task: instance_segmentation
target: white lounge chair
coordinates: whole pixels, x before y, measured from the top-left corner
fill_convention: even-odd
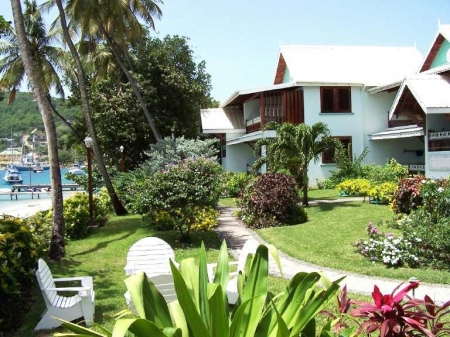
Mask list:
[[[46,310],[43,314],[41,319],[34,330],[51,329],[61,326],[61,322],[53,318],[55,317],[70,321],[83,317],[86,325],[88,326],[92,325],[95,308],[95,293],[93,289],[93,280],[91,276],[64,278],[54,278],[47,264],[43,259],[39,259],[38,264],[38,268],[35,273],[43,296],[46,304]],[[82,285],[78,287],[56,287],[56,283],[63,282],[72,282],[76,281]],[[74,296],[64,296],[58,295],[58,292],[74,292]]]
[[[238,261],[233,261],[229,262],[229,267],[237,269],[234,271],[229,273],[230,279],[228,282],[226,290],[229,304],[235,304],[237,300],[238,296],[237,283],[237,278],[239,271],[244,270],[246,261],[249,254],[255,254],[259,244],[255,239],[248,239],[244,244],[239,255]],[[216,263],[212,263],[207,265],[208,269],[208,273],[209,281],[213,283],[215,273]]]
[[[131,246],[127,255],[127,263],[125,267],[125,271],[126,275],[133,275],[142,270],[152,281],[164,296],[167,303],[169,303],[177,299],[173,289],[173,294],[165,296],[161,290],[165,288],[163,286],[171,283],[173,287],[173,277],[170,282],[171,274],[169,259],[178,267],[178,264],[175,260],[174,252],[170,245],[163,240],[155,237],[147,237],[138,241]],[[124,294],[128,307],[135,313],[129,292],[128,291]]]

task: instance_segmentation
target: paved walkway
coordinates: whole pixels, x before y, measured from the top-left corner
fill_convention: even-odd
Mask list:
[[[346,284],[349,292],[370,295],[374,289],[374,285],[377,285],[382,293],[390,293],[402,281],[349,273],[316,265],[295,259],[279,251],[280,258],[284,277],[290,279],[297,273],[301,271],[305,272],[322,271],[333,281],[343,276],[347,276],[341,283],[342,286]],[[252,230],[248,228],[232,215],[237,210],[234,208],[222,207],[220,213],[219,220],[219,224],[215,229],[220,239],[225,239],[232,255],[237,258],[243,245],[246,240],[252,238],[257,240],[258,242],[265,243],[263,239]],[[422,299],[426,294],[438,303],[444,303],[450,299],[450,286],[446,285],[421,283],[419,287],[415,290],[415,297]],[[275,264],[269,262],[269,271],[271,275],[281,276]],[[337,202],[335,201],[321,201],[324,202]]]

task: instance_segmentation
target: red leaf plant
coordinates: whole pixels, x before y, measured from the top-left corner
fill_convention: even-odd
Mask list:
[[[373,332],[380,331],[380,337],[404,337],[417,336],[417,333],[422,336],[434,337],[435,336],[426,326],[428,320],[433,318],[421,309],[423,305],[424,301],[413,299],[407,295],[409,291],[418,287],[419,283],[412,282],[395,294],[402,284],[396,287],[391,294],[383,295],[375,284],[372,296],[375,304],[364,302],[354,302],[359,306],[349,314],[354,317],[367,318],[360,326],[357,333],[360,334],[365,331],[368,335]],[[402,302],[406,296],[407,300]]]
[[[447,317],[443,317],[450,313],[450,300],[441,306],[437,305],[427,294],[424,298],[425,309],[428,315],[432,316],[427,322],[427,326],[430,331],[437,337],[444,336],[450,336],[450,322]]]

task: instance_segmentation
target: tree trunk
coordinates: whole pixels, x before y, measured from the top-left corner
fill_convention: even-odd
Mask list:
[[[120,201],[111,182],[110,178],[104,163],[102,155],[99,148],[95,130],[92,120],[90,111],[84,70],[78,53],[71,39],[69,34],[64,10],[62,5],[61,0],[56,0],[60,16],[61,25],[65,40],[75,61],[77,76],[82,104],[82,108],[88,132],[93,141],[93,151],[100,171],[112,202],[116,215],[126,215],[128,213]]]
[[[125,65],[121,59],[117,49],[113,42],[111,38],[106,31],[102,25],[101,27],[102,33],[105,35],[107,42],[117,61],[122,70],[126,76],[134,92],[145,115],[152,130],[154,136],[157,142],[161,141],[162,137],[157,129],[153,119],[150,114],[148,110],[145,102],[136,83],[136,82],[131,74],[128,70]]]
[[[307,167],[303,169],[303,179],[302,184],[303,196],[302,205],[307,207],[309,206],[308,199],[308,174]]]
[[[43,88],[39,79],[42,78],[39,69],[35,67],[29,48],[24,23],[20,0],[11,0],[11,4],[19,48],[20,53],[24,66],[26,74],[30,83],[40,111],[45,128],[48,145],[50,168],[52,203],[52,231],[49,252],[49,257],[54,260],[60,260],[65,254],[65,243],[64,239],[65,231],[65,225],[63,215],[63,196],[57,142],[56,129],[52,114],[52,109],[47,98],[48,91]]]

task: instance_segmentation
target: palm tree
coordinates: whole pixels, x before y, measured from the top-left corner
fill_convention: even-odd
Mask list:
[[[36,99],[45,127],[48,144],[50,166],[51,164],[52,206],[53,210],[52,215],[52,228],[51,241],[49,251],[49,258],[56,260],[60,260],[65,254],[65,243],[64,239],[65,229],[65,225],[63,215],[63,197],[57,143],[56,129],[52,114],[52,109],[48,97],[48,90],[43,79],[45,74],[44,70],[33,56],[32,47],[32,43],[28,40],[20,0],[11,0],[11,4],[13,15],[18,46],[24,69]],[[26,0],[26,4],[30,3]]]
[[[35,0],[29,1],[25,1],[24,23],[29,43],[29,47],[32,59],[42,70],[42,77],[39,78],[43,88],[48,92],[53,87],[58,95],[64,96],[64,90],[60,79],[59,72],[64,68],[65,52],[60,48],[51,44],[56,41],[55,35],[48,35],[46,29],[45,24],[39,11]],[[0,87],[9,91],[8,103],[12,103],[15,99],[17,89],[19,89],[25,78],[25,71],[18,44],[18,37],[12,28],[5,32],[4,37],[7,42],[0,43],[0,55],[5,56],[0,61],[0,74],[2,74],[0,81]]]
[[[59,16],[65,40],[73,57],[77,71],[76,74],[78,82],[82,104],[82,108],[88,132],[92,139],[94,155],[96,158],[98,166],[109,194],[116,214],[119,215],[124,215],[128,213],[121,203],[116,194],[103,160],[100,150],[95,130],[90,111],[87,91],[86,78],[83,66],[80,57],[74,44],[70,36],[67,24],[64,9],[61,0],[55,0],[59,11]]]
[[[161,17],[161,11],[157,4],[161,0],[99,0],[95,1],[89,0],[67,0],[65,11],[70,20],[69,27],[81,31],[81,40],[94,44],[103,41],[108,45],[115,59],[131,86],[146,117],[156,141],[163,140],[148,109],[140,91],[139,87],[130,70],[131,66],[129,59],[128,48],[134,44],[139,42],[146,34],[146,30],[139,21],[139,18],[143,19],[150,29],[154,29],[154,16]],[[49,8],[54,4],[56,0],[50,0],[42,6]]]
[[[256,143],[255,152],[260,150],[262,146],[266,146],[266,155],[255,162],[254,167],[259,168],[266,163],[268,172],[276,172],[280,170],[287,170],[293,175],[302,191],[303,196],[302,203],[304,206],[308,206],[308,166],[311,160],[317,161],[325,150],[332,150],[336,148],[336,140],[332,137],[327,125],[321,122],[319,122],[310,126],[305,124],[294,125],[290,123],[286,123],[280,124],[270,123],[266,125],[266,129],[272,129],[276,130],[276,138],[265,138],[261,139]]]

